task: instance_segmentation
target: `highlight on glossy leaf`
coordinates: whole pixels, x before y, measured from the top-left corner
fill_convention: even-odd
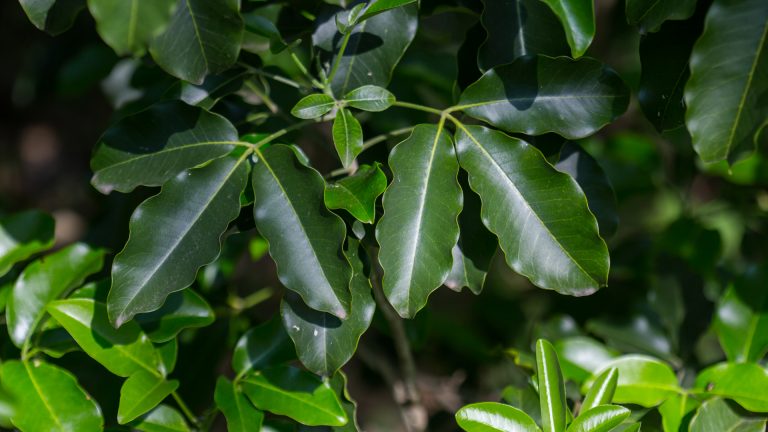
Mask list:
[[[334,108],[336,103],[333,98],[325,94],[318,93],[306,96],[297,102],[295,106],[291,110],[291,114],[297,118],[306,119],[312,119],[320,117],[330,112]]]

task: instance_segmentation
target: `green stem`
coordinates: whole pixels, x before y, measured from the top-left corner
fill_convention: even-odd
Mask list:
[[[324,89],[325,86],[314,78],[309,72],[305,66],[300,60],[293,50],[290,46],[288,49],[290,54],[290,56],[293,61],[308,81],[312,83],[312,85],[321,90]]]
[[[254,74],[259,75],[290,86],[299,89],[307,88],[306,87],[295,81],[283,76],[274,74],[263,70],[258,68],[255,68],[243,62],[240,62],[237,64],[247,69]]]
[[[430,113],[443,116],[442,115],[449,110],[441,110],[434,108],[418,104],[400,101],[397,101],[393,103],[393,107],[394,106],[416,110]]]
[[[353,28],[349,28],[342,41],[342,43],[336,56],[332,67],[328,76],[325,81],[326,81],[326,85],[330,85],[339,67],[353,30]]]
[[[258,149],[259,147],[276,139],[286,134],[291,131],[302,128],[306,125],[321,122],[318,120],[312,119],[314,120],[307,120],[299,122],[277,131],[271,134],[259,141],[252,145],[252,146],[257,154],[257,156],[261,157],[261,153]]]
[[[199,428],[199,423],[196,417],[176,391],[173,391],[171,394],[179,407],[184,414],[191,423],[197,428]]]
[[[365,141],[363,144],[361,151],[362,152],[368,149],[381,142],[383,142],[390,138],[405,134],[413,130],[415,126],[409,126],[391,131],[387,133],[376,136]]]

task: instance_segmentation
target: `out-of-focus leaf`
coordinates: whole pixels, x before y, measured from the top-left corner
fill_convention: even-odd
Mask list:
[[[604,366],[604,370],[614,368],[618,370],[618,380],[613,402],[618,403],[631,403],[647,407],[655,406],[672,396],[681,392],[677,379],[672,369],[665,363],[652,357],[640,355],[626,355],[616,359]],[[590,379],[582,386],[583,393],[591,386],[594,380]]]
[[[722,363],[710,367],[701,372],[696,379],[695,388],[702,390],[708,394],[714,395],[733,400],[746,409],[755,412],[768,412],[768,394],[765,390],[768,386],[768,372],[757,363]]]
[[[325,190],[324,197],[325,205],[330,209],[345,209],[358,220],[365,223],[373,224],[375,220],[375,207],[377,198],[383,193],[387,186],[387,178],[377,161],[372,165],[361,165],[355,174],[333,183],[328,184]]]
[[[47,32],[52,35],[57,35],[69,29],[73,24],[77,16],[86,5],[86,0],[18,0],[30,21],[39,29]]]
[[[243,393],[228,380],[223,377],[219,377],[216,386],[214,396],[217,407],[221,410],[225,417],[227,422],[227,430],[230,432],[246,432],[254,430],[261,430],[264,414],[253,406]]]
[[[97,30],[104,41],[120,55],[132,54],[136,56],[143,55],[149,42],[163,31],[168,24],[178,2],[174,0],[88,0],[88,8],[96,23]]]
[[[162,376],[142,370],[137,372],[132,375],[124,382],[120,392],[120,402],[117,417],[119,424],[125,424],[131,421],[153,409],[169,395],[178,388],[179,384],[177,380],[166,380]]]
[[[647,313],[638,312],[620,320],[604,318],[599,318],[588,321],[586,327],[588,331],[606,340],[610,346],[625,352],[640,352],[649,354],[669,360],[678,361],[673,353],[671,343],[658,323],[652,320]]]
[[[567,407],[566,402],[565,385],[555,349],[547,340],[539,339],[536,343],[536,372],[538,379],[538,387],[540,398],[540,405],[542,421],[542,428],[544,432],[559,432],[565,430],[566,424],[566,413]]]
[[[728,289],[720,299],[717,309],[714,325],[721,345],[729,360],[736,362],[749,362],[762,360],[768,350],[768,291],[766,287],[768,283],[768,267],[751,268],[742,274]]]
[[[519,409],[529,415],[537,424],[541,424],[541,416],[539,396],[535,388],[529,384],[522,388],[510,386],[506,387],[502,392],[502,398],[505,402],[514,407]]]
[[[577,58],[584,54],[594,38],[595,32],[595,17],[593,0],[540,0],[550,7],[560,20],[564,28],[567,40],[571,48],[572,57]]]
[[[53,246],[54,240],[54,230],[55,222],[51,216],[36,210],[29,210],[0,218],[0,277],[6,274],[15,263],[23,261],[35,254],[46,250]]]
[[[232,360],[232,368],[241,375],[250,370],[258,370],[288,362],[296,357],[295,352],[288,335],[279,317],[275,316],[267,322],[251,329],[242,336],[237,343]]]
[[[763,432],[766,428],[766,418],[752,417],[747,417],[737,412],[723,400],[718,398],[714,398],[704,402],[692,419],[690,427],[690,432],[720,432],[724,431],[735,432]]]
[[[198,85],[182,81],[179,87],[179,98],[188,104],[198,106],[205,109],[210,109],[223,97],[240,89],[243,85],[245,74],[243,70],[231,69],[220,74],[207,76],[203,83]]]
[[[591,338],[582,336],[574,336],[556,340],[554,345],[558,354],[564,377],[577,383],[581,383],[592,375],[600,370],[606,364],[618,356],[618,352],[607,347],[601,343]]]
[[[697,0],[626,0],[626,12],[627,20],[630,24],[638,26],[641,33],[651,32],[655,32],[659,30],[663,22],[667,20],[684,20],[692,15],[696,6]]]
[[[358,154],[362,151],[363,145],[363,135],[362,128],[358,120],[352,114],[348,109],[340,108],[333,122],[332,133],[333,141],[338,155],[344,167],[347,168],[353,163]]]
[[[464,431],[471,432],[507,432],[511,431],[520,432],[540,432],[541,430],[531,417],[519,409],[499,403],[489,402],[485,402],[467,405],[461,408],[456,414],[456,420],[458,424]]]
[[[215,318],[214,312],[208,304],[201,296],[190,289],[174,293],[168,296],[161,308],[153,312],[136,315],[135,319],[153,342],[164,342],[174,338],[183,330],[187,328],[204,327],[214,322]]]
[[[681,430],[689,430],[688,425],[690,415],[698,406],[700,402],[690,396],[686,393],[682,393],[669,398],[658,407],[658,411],[662,418],[662,424],[664,432],[677,432]]]

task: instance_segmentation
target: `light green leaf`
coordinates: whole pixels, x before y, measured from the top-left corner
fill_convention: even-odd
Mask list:
[[[43,30],[52,35],[57,35],[69,29],[73,24],[80,11],[85,8],[85,0],[18,0],[30,21],[39,29]]]
[[[332,131],[333,141],[337,152],[344,168],[348,168],[354,161],[358,154],[362,151],[363,141],[363,132],[360,124],[350,111],[341,107],[338,111],[333,123]]]
[[[100,270],[103,264],[104,250],[92,250],[86,245],[78,243],[65,248],[38,260],[27,266],[14,285],[12,294],[7,305],[6,314],[9,335],[16,346],[21,347],[31,336],[45,315],[45,307],[52,301],[63,296],[69,291],[81,284],[87,276]]]
[[[631,413],[629,409],[620,406],[612,405],[600,405],[585,411],[578,416],[567,428],[567,432],[608,432],[623,422]]]
[[[261,151],[258,162],[253,166],[254,212],[256,224],[259,231],[269,242],[271,255],[277,264],[279,278],[286,287],[298,293],[307,305],[314,309],[332,314],[344,320],[349,313],[351,295],[349,289],[352,268],[342,254],[342,246],[346,233],[346,227],[339,217],[326,209],[323,201],[324,181],[318,172],[302,164],[295,150],[287,145],[273,145]]]
[[[405,318],[411,318],[426,305],[428,296],[446,280],[452,268],[451,251],[459,238],[458,216],[462,207],[462,193],[457,180],[458,164],[451,139],[442,121],[437,125],[417,125],[407,139],[397,145],[389,154],[389,164],[394,177],[383,198],[384,213],[376,228],[376,237],[380,245],[379,260],[384,271],[383,288],[385,295],[399,315]]]
[[[588,58],[573,60],[566,57],[550,57],[540,55],[521,57],[508,64],[491,69],[462,93],[456,110],[462,110],[469,115],[510,132],[538,135],[553,132],[570,139],[582,138],[590,135],[613,121],[626,110],[629,100],[629,92],[622,80],[614,71],[596,60]]]
[[[151,411],[137,420],[131,423],[131,427],[143,432],[189,432],[190,430],[183,416],[175,409],[167,405],[161,404]]]
[[[261,430],[264,414],[253,406],[241,391],[233,385],[230,381],[223,377],[219,377],[216,386],[214,396],[217,407],[221,410],[225,417],[227,422],[227,430],[230,432],[245,432]]]
[[[601,373],[595,380],[584,398],[581,405],[580,412],[585,412],[598,406],[610,404],[613,399],[618,381],[618,370],[614,368],[610,368]]]
[[[30,210],[0,218],[0,277],[6,274],[15,263],[23,261],[35,254],[46,250],[54,245],[54,232],[55,222],[53,218],[47,214],[36,210]]]
[[[733,400],[746,409],[755,412],[768,412],[768,393],[766,389],[768,385],[768,372],[757,363],[721,363],[703,370],[696,379],[695,388],[702,390],[708,394],[719,396]]]
[[[112,268],[112,284],[107,303],[110,321],[118,327],[132,318],[136,313],[150,312],[160,308],[169,294],[187,287],[193,283],[198,269],[214,260],[219,255],[221,238],[229,223],[237,217],[240,211],[239,197],[247,182],[249,166],[244,156],[233,155],[218,159],[203,167],[183,172],[163,187],[161,193],[144,202],[135,210],[130,223],[130,237],[124,249],[115,258]],[[162,235],[158,235],[157,225],[162,224]]]
[[[319,93],[306,96],[297,102],[295,106],[291,110],[291,114],[297,118],[306,119],[312,119],[320,117],[326,114],[332,110],[336,103],[333,98],[325,94]]]
[[[179,384],[177,380],[168,380],[156,374],[141,370],[130,376],[123,384],[120,391],[120,399],[117,417],[118,423],[125,424],[131,421],[153,409],[169,395],[178,388]]]
[[[571,177],[554,169],[537,149],[515,138],[480,126],[461,126],[457,132],[456,140],[460,164],[468,173],[471,187],[480,197],[483,203],[481,215],[487,228],[498,236],[500,245],[511,268],[530,279],[537,286],[572,295],[587,295],[606,284],[609,265],[608,251],[604,241],[599,237],[597,223],[589,209],[582,191]]]
[[[303,424],[311,425],[343,426],[349,421],[337,395],[327,382],[323,382],[319,377],[297,368],[287,366],[269,369],[247,375],[241,382],[242,390],[256,407],[280,415],[285,415]]]
[[[150,186],[159,186],[183,171],[231,152],[238,143],[238,132],[226,118],[178,101],[169,101],[156,104],[137,114],[121,119],[110,127],[100,139],[91,161],[91,168],[94,172],[91,183],[104,194],[112,191],[129,192],[139,185]]]
[[[681,392],[677,379],[672,369],[665,363],[652,357],[640,355],[625,355],[614,360],[604,366],[603,370],[614,368],[618,370],[618,380],[613,399],[614,403],[632,403],[647,407],[652,407]],[[594,380],[588,380],[582,387],[582,392],[591,387]]]
[[[377,161],[372,165],[361,165],[355,174],[344,178],[334,183],[328,184],[325,189],[324,198],[325,205],[330,209],[345,209],[359,221],[370,224],[374,224],[376,213],[376,200],[383,193],[387,186],[387,178]]]
[[[178,343],[176,338],[167,341],[155,344],[155,346],[161,358],[164,368],[168,373],[172,372],[175,367],[178,356]]]
[[[348,242],[349,246],[346,254],[353,267],[351,286],[352,295],[351,312],[348,318],[343,321],[332,315],[314,310],[306,306],[297,295],[287,294],[283,299],[280,309],[284,326],[294,343],[299,359],[310,371],[330,378],[342,366],[347,363],[355,352],[360,338],[370,325],[376,306],[371,294],[370,282],[363,272],[363,264],[358,254],[358,242],[350,238]]]
[[[718,303],[714,326],[719,338],[720,344],[729,360],[736,362],[750,362],[762,360],[768,350],[768,291],[765,287],[768,283],[768,267],[750,268],[740,276],[728,289],[720,299]]]
[[[384,88],[373,85],[366,85],[355,89],[346,94],[343,99],[348,106],[362,110],[372,112],[380,112],[389,108],[395,101],[395,96]]]
[[[768,104],[763,103],[768,94],[768,32],[768,2],[760,0],[728,1],[716,0],[709,9],[703,33],[694,46],[690,62],[691,75],[685,88],[685,101],[687,105],[686,124],[693,141],[693,146],[703,161],[708,163],[726,160],[732,162],[753,151],[758,141],[758,135],[768,117]]]
[[[198,84],[203,83],[205,76],[224,71],[236,62],[240,50],[244,24],[239,12],[240,0],[181,0],[165,32],[152,42],[150,49],[153,58],[166,72],[178,78]]]
[[[536,344],[536,371],[538,379],[538,389],[540,396],[540,405],[542,421],[542,428],[544,432],[560,432],[566,429],[566,404],[565,385],[555,349],[549,342],[543,339],[539,339]]]
[[[686,392],[673,396],[668,399],[658,407],[658,411],[662,418],[662,424],[664,432],[676,432],[689,430],[688,425],[689,419],[687,419],[689,413],[698,407],[700,403],[696,398],[690,397]]]
[[[175,9],[177,0],[88,0],[88,8],[96,23],[96,28],[103,40],[120,55],[132,54],[136,56],[141,56],[146,52],[146,48],[150,41],[165,29]]]
[[[204,327],[214,322],[215,314],[209,305],[201,296],[190,289],[170,294],[160,309],[149,313],[139,314],[134,318],[153,342],[163,342],[173,339],[183,330],[187,328]]]
[[[586,51],[593,39],[595,34],[595,17],[593,0],[540,0],[550,7],[560,20],[564,28],[567,40],[571,48],[572,56],[575,58],[581,57]]]
[[[723,400],[718,398],[714,398],[704,402],[692,419],[690,427],[690,432],[764,432],[766,429],[766,418],[746,417],[738,413]]]
[[[275,316],[264,324],[250,329],[238,340],[232,359],[232,367],[239,375],[251,370],[258,370],[282,364],[294,359],[296,354],[287,334],[279,317]]]
[[[372,0],[369,4],[362,16],[358,20],[357,22],[361,22],[378,14],[392,9],[401,7],[409,4],[416,3],[418,0]]]
[[[577,383],[581,383],[592,375],[600,370],[606,364],[619,355],[617,351],[608,348],[601,343],[591,338],[583,336],[574,336],[559,339],[554,343],[565,379],[572,380]]]
[[[627,20],[630,24],[638,26],[641,33],[651,32],[655,32],[659,30],[663,22],[667,20],[683,20],[691,16],[695,11],[697,0],[626,0],[626,12]]]
[[[128,322],[119,329],[115,329],[108,321],[106,308],[105,304],[86,299],[71,299],[55,301],[49,304],[47,310],[59,324],[66,329],[82,349],[91,357],[115,375],[127,377],[141,371],[145,371],[154,374],[165,375],[165,368],[160,355],[149,339],[135,322]]]
[[[103,431],[103,420],[99,406],[78,384],[74,376],[68,372],[53,365],[38,361],[34,363],[12,360],[4,362],[0,371],[3,387],[10,395],[19,409],[14,410],[11,420],[18,429],[25,432],[49,431],[74,432]]]
[[[467,405],[461,408],[456,414],[456,420],[458,424],[464,431],[471,432],[540,432],[541,430],[529,416],[519,409],[499,403],[489,402],[484,402]]]

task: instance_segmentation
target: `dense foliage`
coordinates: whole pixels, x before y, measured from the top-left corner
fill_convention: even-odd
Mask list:
[[[768,3],[764,0],[627,0],[621,3],[586,0],[384,0],[360,1],[157,0],[19,0],[32,25],[55,36],[77,26],[94,26],[101,40],[115,52],[84,62],[89,81],[100,82],[114,105],[113,120],[92,151],[92,186],[104,195],[127,194],[135,201],[121,252],[113,254],[98,241],[54,246],[54,218],[39,210],[5,212],[0,222],[0,292],[7,330],[0,369],[0,425],[25,431],[188,430],[359,430],[355,385],[341,369],[354,358],[385,387],[398,406],[400,420],[369,407],[359,420],[365,429],[580,432],[621,431],[764,431],[768,417],[768,309],[766,133],[768,111]],[[238,275],[258,267],[273,267],[281,288],[245,286]]]

